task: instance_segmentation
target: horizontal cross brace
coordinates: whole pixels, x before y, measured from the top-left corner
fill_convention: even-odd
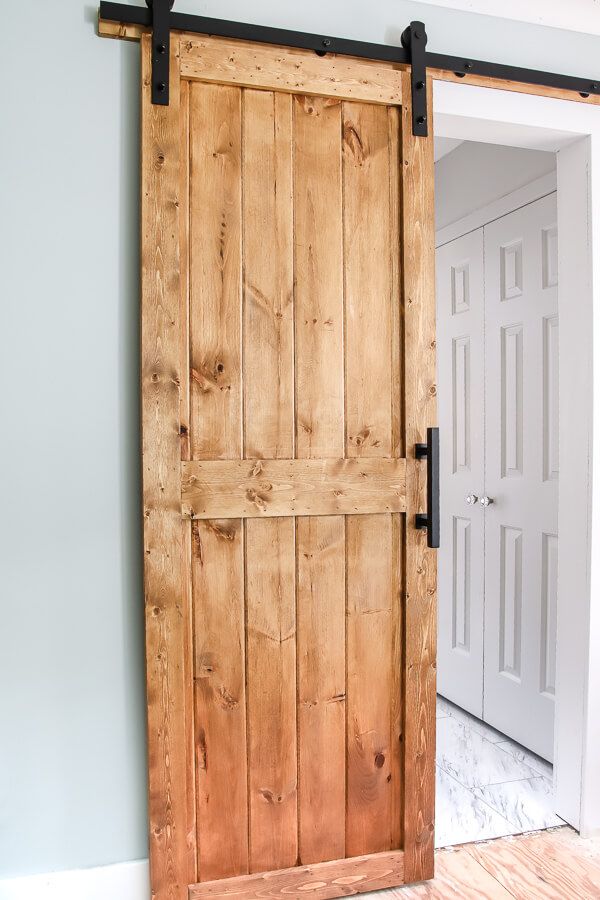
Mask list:
[[[314,51],[319,54],[333,53],[408,65],[410,61],[410,52],[402,46],[385,45],[246,23],[241,23],[177,12],[169,12],[169,29],[264,43]],[[459,76],[476,75],[501,80],[576,92],[585,98],[591,94],[600,95],[600,77],[596,80],[479,60],[431,52],[425,52],[425,63],[427,68],[453,71]],[[100,2],[99,19],[110,22],[135,25],[145,28],[152,28],[152,11],[146,7],[110,2]]]
[[[406,512],[406,459],[374,458],[322,459],[263,459],[182,461],[182,513],[184,517],[195,519],[322,515],[351,515]]]

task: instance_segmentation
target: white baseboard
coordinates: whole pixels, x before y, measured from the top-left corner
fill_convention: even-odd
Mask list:
[[[130,862],[86,869],[73,870],[0,880],[0,900],[149,900],[150,894],[148,860],[138,860]]]

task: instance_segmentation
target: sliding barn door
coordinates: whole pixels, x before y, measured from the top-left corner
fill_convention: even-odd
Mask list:
[[[426,462],[415,459],[415,447],[435,420],[435,319],[433,274],[432,139],[412,137],[409,74],[383,64],[188,35],[172,36],[170,106],[150,105],[150,37],[143,36],[142,205],[142,358],[144,507],[149,729],[151,878],[155,900],[214,897],[310,897],[321,900],[383,888],[432,876],[435,718],[435,556],[413,522],[425,510]]]

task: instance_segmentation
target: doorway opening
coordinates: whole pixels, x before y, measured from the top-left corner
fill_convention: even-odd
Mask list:
[[[553,782],[558,554],[559,413],[559,341],[556,153],[436,137],[436,279],[439,417],[440,427],[441,546],[438,556],[438,668],[436,845],[445,846],[563,825],[556,813]]]

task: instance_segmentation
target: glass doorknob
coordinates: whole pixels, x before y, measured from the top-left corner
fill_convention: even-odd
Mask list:
[[[466,503],[470,505],[474,505],[476,504],[478,499],[477,495],[476,495],[472,493],[466,497]]]
[[[484,507],[488,507],[490,505],[494,502],[493,499],[487,496],[484,496],[480,498],[480,502]]]

